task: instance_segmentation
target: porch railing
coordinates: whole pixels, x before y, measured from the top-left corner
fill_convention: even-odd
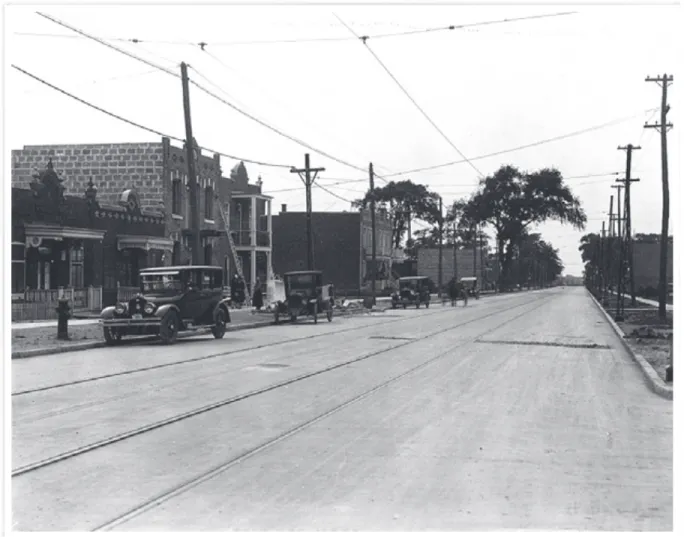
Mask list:
[[[73,313],[86,312],[99,312],[102,308],[102,287],[89,287],[80,289],[68,288],[63,288],[44,290],[29,289],[18,295],[13,295],[12,308],[12,321],[17,322],[33,320],[51,320],[57,318],[56,308],[59,299],[64,298],[68,300]]]

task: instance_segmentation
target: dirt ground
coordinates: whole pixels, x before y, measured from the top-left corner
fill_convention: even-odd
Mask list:
[[[665,371],[670,362],[670,356],[673,333],[673,312],[668,310],[666,320],[659,319],[658,308],[649,305],[638,303],[636,308],[631,308],[631,300],[627,296],[625,304],[624,320],[616,322],[625,334],[625,340],[632,350],[650,363],[661,378],[665,380]],[[602,305],[614,320],[617,301],[615,297],[611,297],[607,305]]]
[[[17,329],[12,330],[12,352],[56,347],[71,346],[81,343],[103,341],[102,328],[96,323],[93,324],[69,326],[68,331],[71,340],[57,340],[57,327],[48,327]]]

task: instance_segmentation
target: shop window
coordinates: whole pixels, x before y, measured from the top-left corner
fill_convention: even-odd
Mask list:
[[[205,189],[205,219],[213,221],[214,219],[214,191],[212,186],[207,186]]]
[[[12,250],[12,293],[22,293],[25,289],[25,244],[18,242],[13,242],[11,246]]]
[[[73,288],[80,289],[84,287],[84,249],[83,245],[71,247],[70,256],[70,286]]]
[[[182,183],[180,177],[175,173],[172,183],[172,213],[178,215],[182,215]]]

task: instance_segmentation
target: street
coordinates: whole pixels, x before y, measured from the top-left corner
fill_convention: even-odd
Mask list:
[[[454,307],[440,305],[334,319],[331,323],[310,321],[228,333],[222,341],[205,336],[177,341],[173,346],[148,343],[15,360],[12,364],[13,392],[12,499],[15,531],[84,531],[97,529],[135,531],[326,530],[451,531],[516,529],[646,531],[673,530],[673,403],[650,392],[638,368],[584,288],[570,287],[487,297]]]

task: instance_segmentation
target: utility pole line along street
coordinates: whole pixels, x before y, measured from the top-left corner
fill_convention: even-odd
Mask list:
[[[631,178],[631,173],[632,151],[641,149],[641,147],[629,144],[625,147],[618,147],[619,150],[625,150],[627,154],[626,167],[626,174],[624,180],[618,179],[616,181],[625,183],[625,216],[626,220],[625,225],[625,244],[627,261],[629,268],[630,291],[631,297],[631,306],[636,307],[635,283],[634,272],[634,261],[631,232],[631,206],[630,187],[631,183],[641,181],[637,178]]]
[[[661,120],[660,124],[645,124],[643,128],[653,128],[659,130],[661,137],[662,193],[663,191],[660,256],[659,293],[659,317],[664,320],[666,317],[666,304],[668,292],[667,283],[668,235],[669,221],[669,190],[668,167],[667,138],[667,130],[673,127],[672,123],[667,123],[666,116],[670,108],[667,102],[667,88],[673,80],[673,76],[665,74],[661,77],[648,77],[644,80],[648,82],[656,82],[662,87]]]
[[[319,172],[325,171],[325,168],[310,168],[310,156],[307,152],[305,155],[305,166],[303,169],[291,168],[290,173],[298,173],[305,186],[306,190],[306,211],[307,215],[306,219],[307,235],[307,262],[308,270],[314,270],[313,242],[312,229],[312,211],[311,188],[317,177]],[[314,177],[310,175],[314,171]]]

